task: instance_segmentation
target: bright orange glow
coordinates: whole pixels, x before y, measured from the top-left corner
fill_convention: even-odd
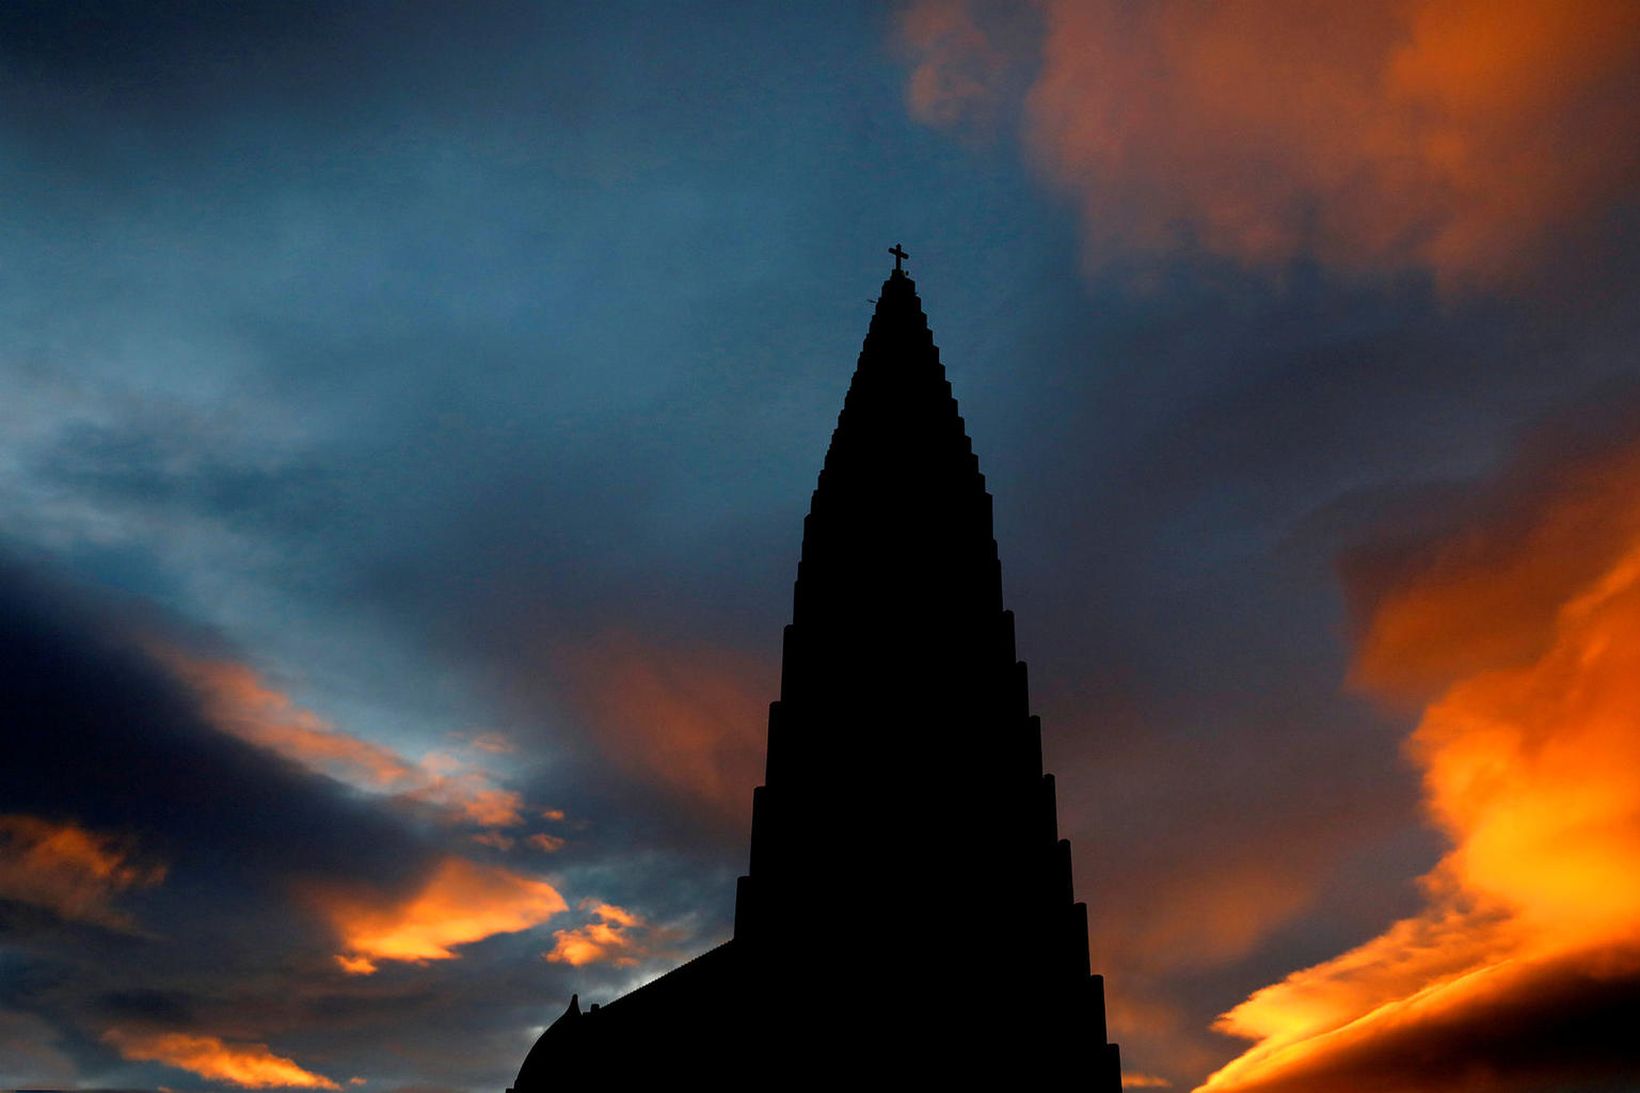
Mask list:
[[[372,974],[380,961],[420,963],[457,957],[454,948],[497,935],[533,928],[568,907],[552,885],[506,870],[451,857],[444,860],[417,894],[399,906],[381,907],[348,895],[321,895],[318,901],[334,924],[347,951],[336,959],[349,974]]]
[[[1506,278],[1558,235],[1621,196],[1636,176],[1636,152],[1613,137],[1640,129],[1640,107],[1629,81],[1640,56],[1640,7],[1628,0],[1389,0],[1367,4],[1314,3],[1310,0],[1244,0],[1228,3],[1044,0],[1039,72],[1027,103],[1028,142],[1046,175],[1081,202],[1090,257],[1198,246],[1249,263],[1280,263],[1305,252],[1346,270],[1424,264],[1449,284]],[[922,0],[904,15],[901,33],[917,58],[908,89],[913,115],[935,124],[956,124],[975,112],[975,98],[995,93],[993,43],[973,40],[978,22],[959,0]]]
[[[1635,973],[1640,945],[1640,527],[1635,518],[1640,465],[1632,451],[1603,459],[1558,480],[1567,491],[1454,538],[1433,562],[1384,594],[1369,624],[1357,676],[1396,684],[1431,679],[1431,664],[1464,668],[1426,709],[1407,749],[1421,768],[1431,816],[1454,846],[1424,882],[1429,906],[1363,946],[1257,992],[1221,1018],[1221,1030],[1255,1041],[1255,1047],[1213,1075],[1204,1088],[1214,1090],[1359,1088],[1370,1059],[1422,1028],[1484,1025],[1484,1014],[1557,981],[1603,981]],[[1433,635],[1479,628],[1466,613],[1484,602],[1503,629],[1530,636],[1482,646],[1497,663],[1485,667],[1441,649]],[[1563,542],[1578,548],[1541,557],[1543,546]]]
[[[1121,1085],[1123,1089],[1136,1088],[1150,1089],[1155,1088],[1171,1088],[1171,1082],[1160,1077],[1141,1073],[1123,1073],[1121,1077]]]
[[[660,646],[613,634],[568,656],[572,691],[596,727],[596,744],[626,772],[668,787],[701,802],[722,816],[745,819],[749,795],[760,777],[767,710],[766,697],[774,688],[770,665],[723,649]]]
[[[266,1044],[254,1043],[229,1044],[214,1036],[167,1032],[136,1032],[113,1028],[104,1033],[102,1039],[117,1049],[125,1059],[157,1062],[193,1073],[208,1080],[219,1081],[246,1088],[292,1087],[338,1089],[337,1083],[326,1077],[303,1068],[291,1059],[275,1055]]]
[[[495,786],[485,772],[468,766],[456,756],[435,750],[414,761],[386,746],[339,730],[313,712],[297,706],[289,696],[267,684],[253,668],[233,661],[200,659],[168,645],[151,645],[152,653],[202,697],[209,720],[219,729],[311,769],[362,788],[433,806],[455,821],[488,828],[523,824],[522,799],[518,793]],[[510,744],[494,733],[473,739],[477,750],[495,753]]]
[[[637,934],[645,925],[643,919],[617,906],[601,903],[585,904],[599,920],[574,929],[554,931],[555,947],[544,956],[549,962],[564,963],[577,967],[594,963],[606,963],[618,967],[635,966],[641,958],[652,954],[648,948],[640,945]]]
[[[123,891],[161,884],[167,871],[163,865],[132,862],[126,841],[112,836],[95,833],[73,823],[56,823],[25,814],[0,815],[0,898],[48,909],[64,919],[94,923],[116,929],[130,929],[130,919],[109,906],[113,897]]]

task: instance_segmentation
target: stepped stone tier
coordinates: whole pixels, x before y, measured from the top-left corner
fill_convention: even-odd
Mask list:
[[[806,519],[791,623],[785,630],[780,696],[770,709],[765,783],[754,791],[749,873],[738,881],[733,939],[607,1005],[583,1012],[577,1001],[543,1033],[523,1064],[512,1093],[695,1076],[718,1088],[782,1087],[793,1082],[1011,1083],[1004,1088],[1121,1089],[1117,1047],[1106,1042],[1102,978],[1090,973],[1086,906],[1073,899],[1070,844],[1058,836],[1053,778],[1042,770],[1040,722],[1029,710],[1025,664],[1016,659],[1012,612],[1004,611],[991,501],[913,283],[898,265],[883,287]]]

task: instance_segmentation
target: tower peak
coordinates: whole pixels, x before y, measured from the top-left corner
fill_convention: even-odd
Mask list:
[[[1120,1093],[1119,1050],[1107,1041],[1102,978],[1091,974],[1086,904],[1074,901],[1069,841],[1059,838],[1054,779],[1043,771],[1040,719],[1031,714],[1025,663],[1017,658],[1012,612],[1005,611],[991,499],[900,245],[894,245],[895,264],[872,317],[806,515],[777,697],[770,705],[764,782],[753,791],[749,869],[737,882],[733,938],[595,1012],[573,1009],[542,1033],[510,1093],[536,1093],[620,1075],[628,1085],[674,1077],[679,1060],[724,1089],[749,1090],[784,1084],[796,1065],[807,1079],[838,1086],[869,1072],[900,1084],[1050,1088],[1071,1074],[1079,1088]],[[894,978],[893,1005],[860,1008],[856,983],[887,974]],[[988,898],[973,898],[966,889],[981,875]],[[999,997],[1018,1001],[998,1010],[981,1003]],[[975,946],[993,935],[1009,939],[1004,946]]]

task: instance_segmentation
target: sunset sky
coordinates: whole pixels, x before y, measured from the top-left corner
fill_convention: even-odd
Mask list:
[[[1036,3],[50,3],[0,6],[0,1088],[490,1090],[508,1086],[534,1037],[570,1000],[608,1000],[728,937],[807,502],[894,244],[902,243],[994,498],[1005,590],[1017,627],[1129,1086],[1227,1093],[1633,1089],[1640,964],[1640,10],[1632,0],[1040,0]],[[886,913],[844,874],[813,879],[839,925]],[[1007,903],[977,859],[941,899]],[[867,1005],[893,1002],[893,969],[852,969]],[[926,817],[925,838],[962,839],[988,812]],[[998,932],[949,957],[976,961],[1011,939]]]

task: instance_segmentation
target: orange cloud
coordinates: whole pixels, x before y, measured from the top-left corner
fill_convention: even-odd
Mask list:
[[[1147,898],[1130,906],[1102,907],[1097,913],[1097,925],[1114,979],[1124,970],[1144,975],[1156,972],[1222,966],[1248,954],[1273,931],[1300,915],[1314,898],[1314,881],[1300,867],[1311,855],[1294,854],[1295,861],[1268,860],[1267,843],[1249,834],[1246,846],[1195,854],[1185,849],[1175,861],[1176,870],[1159,875],[1149,871],[1137,872],[1132,881],[1146,886]]]
[[[543,956],[548,962],[565,963],[576,967],[596,963],[606,963],[618,967],[636,966],[640,960],[657,953],[652,947],[657,938],[667,936],[665,931],[650,931],[642,918],[617,906],[587,901],[581,905],[589,909],[598,920],[572,929],[554,931],[555,946]]]
[[[591,720],[595,744],[627,773],[668,787],[702,803],[723,817],[747,819],[751,792],[761,776],[767,704],[775,685],[770,664],[725,649],[671,646],[642,642],[627,635],[612,635],[574,651],[567,658],[572,694]]]
[[[297,706],[289,696],[267,684],[253,668],[234,661],[198,658],[170,646],[153,644],[152,653],[201,697],[208,717],[217,728],[309,768],[366,790],[394,794],[402,799],[430,805],[453,820],[485,827],[511,826],[523,823],[521,795],[494,785],[487,773],[464,764],[458,757],[435,750],[414,761],[389,747],[339,730],[313,712]]]
[[[1043,0],[1039,70],[1025,105],[1028,146],[1045,176],[1080,203],[1091,261],[1197,245],[1249,264],[1280,263],[1304,253],[1349,271],[1423,265],[1448,283],[1488,282],[1507,276],[1565,232],[1622,198],[1640,172],[1640,155],[1626,135],[1640,129],[1640,98],[1633,93],[1632,74],[1640,60],[1640,8],[1628,0],[1391,0],[1369,4],[1320,4],[1304,0],[1244,0],[1234,3]],[[910,103],[915,116],[942,125],[965,117],[992,83],[973,75],[992,47],[971,42],[987,4],[923,0],[904,15],[903,35],[918,58],[910,80]]]
[[[971,5],[959,3],[917,3],[902,12],[902,36],[914,49],[916,60],[907,89],[911,114],[924,123],[945,127],[974,124],[988,118],[994,107],[1008,58],[980,24]]]
[[[113,897],[127,890],[161,884],[167,871],[164,865],[133,862],[127,839],[92,832],[71,822],[56,823],[25,814],[0,815],[0,898],[44,908],[67,920],[87,922],[119,930],[131,929],[130,919],[110,906]]]
[[[399,905],[384,906],[348,893],[321,893],[317,900],[335,927],[347,952],[336,957],[339,965],[351,974],[372,974],[380,961],[419,963],[455,958],[454,948],[493,936],[533,928],[568,908],[564,900],[552,885],[508,870],[451,857],[442,861],[418,892]]]
[[[1140,1073],[1128,1073],[1124,1072],[1121,1076],[1121,1085],[1123,1089],[1136,1088],[1171,1088],[1172,1083],[1161,1077]]]
[[[113,1028],[104,1033],[102,1039],[117,1049],[125,1059],[156,1062],[187,1071],[204,1078],[246,1088],[298,1087],[336,1090],[339,1084],[324,1076],[305,1069],[291,1059],[274,1054],[266,1044],[256,1043],[229,1044],[214,1036],[169,1032],[139,1032]]]
[[[536,833],[529,836],[526,841],[529,846],[546,853],[554,853],[562,849],[568,843],[565,838],[545,833]]]
[[[523,824],[522,797],[516,792],[494,786],[485,772],[468,768],[456,757],[440,752],[429,752],[419,763],[415,779],[401,791],[408,798],[432,804],[475,825],[496,827]]]
[[[1436,541],[1415,541],[1395,549],[1362,552],[1345,563],[1345,575],[1356,614],[1363,620],[1351,677],[1353,685],[1396,700],[1424,703],[1457,679],[1497,666],[1522,665],[1540,657],[1553,639],[1559,607],[1612,568],[1640,537],[1640,495],[1632,488],[1640,479],[1640,445],[1596,446],[1573,457],[1557,453],[1551,463],[1523,462],[1511,470],[1487,513],[1472,525]]]
[[[1210,1077],[1206,1090],[1395,1088],[1408,1090],[1461,1088],[1453,1074],[1498,1069],[1489,1089],[1542,1089],[1545,1066],[1621,1068],[1632,1077],[1640,1067],[1613,1057],[1613,1043],[1628,1043],[1629,1032],[1600,1031],[1611,1018],[1587,1000],[1607,998],[1631,1011],[1640,997],[1640,520],[1640,445],[1632,445],[1545,480],[1562,487],[1468,526],[1431,550],[1429,564],[1382,593],[1364,634],[1358,676],[1396,688],[1410,678],[1424,686],[1442,670],[1459,672],[1426,707],[1407,751],[1420,768],[1431,818],[1452,841],[1452,849],[1424,880],[1427,908],[1354,950],[1257,992],[1221,1018],[1221,1030],[1256,1042],[1250,1050]],[[1561,1012],[1589,1011],[1576,1039],[1530,1038],[1540,1055],[1500,1067],[1492,1053],[1519,1052],[1518,1045],[1487,1034],[1528,1013],[1540,1027],[1554,1016],[1532,1008],[1545,997]],[[1480,607],[1513,637],[1455,655],[1437,638],[1484,630],[1468,613]],[[1415,1055],[1419,1078],[1396,1071]]]
[[[502,734],[497,732],[486,732],[474,736],[469,740],[470,745],[478,750],[492,754],[511,754],[517,750],[512,741]]]

